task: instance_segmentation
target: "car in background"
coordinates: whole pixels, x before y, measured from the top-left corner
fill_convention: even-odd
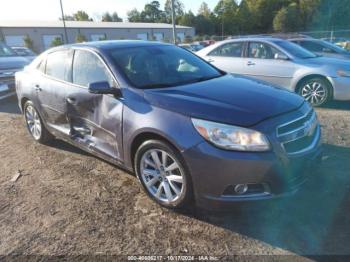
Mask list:
[[[12,50],[19,56],[20,56],[24,57],[30,61],[32,61],[36,58],[37,54],[35,53],[30,49],[26,47],[11,47]]]
[[[246,38],[222,41],[214,45],[201,50],[197,54],[220,69],[231,73],[243,75],[272,83],[298,93],[314,106],[321,106],[333,99],[338,100],[350,100],[350,61],[332,58],[320,57],[294,43],[282,39],[265,37],[267,38]]]
[[[15,73],[23,69],[29,62],[28,60],[24,58],[19,56],[9,47],[5,44],[0,42],[0,97],[7,96],[13,94],[15,90]]]
[[[336,45],[323,40],[307,38],[297,38],[293,39],[287,39],[290,41],[301,46],[306,49],[314,53],[322,56],[335,58],[344,59],[349,59],[350,61],[350,51],[348,51]]]
[[[322,40],[332,43],[344,49],[349,50],[350,50],[350,40],[349,38],[339,37],[335,37],[331,38],[323,38]]]
[[[186,49],[192,52],[196,52],[204,48],[205,47],[199,44],[180,44],[179,47]]]
[[[55,136],[108,161],[135,173],[146,193],[156,202],[168,208],[178,208],[193,204],[210,209],[220,207],[240,201],[271,199],[296,192],[306,180],[312,166],[321,156],[321,130],[314,109],[299,96],[285,90],[242,77],[237,77],[219,70],[192,53],[173,45],[153,42],[133,41],[101,41],[57,47],[44,52],[32,64],[16,74],[18,100],[29,132],[35,141],[45,143]]]

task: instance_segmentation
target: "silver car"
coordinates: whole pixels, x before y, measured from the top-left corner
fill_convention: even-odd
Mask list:
[[[302,96],[314,106],[320,106],[333,99],[338,100],[350,100],[350,61],[331,58],[320,57],[309,51],[295,44],[288,41],[276,38],[244,38],[239,39],[223,41],[198,51],[197,54],[220,69],[231,73],[243,75],[255,78],[272,83],[298,93]]]

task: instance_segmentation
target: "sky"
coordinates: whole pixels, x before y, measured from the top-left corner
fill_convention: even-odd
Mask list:
[[[0,10],[0,20],[57,20],[61,15],[59,0],[9,0],[2,3]],[[127,16],[127,12],[136,7],[140,12],[146,3],[151,2],[151,0],[62,0],[65,14],[69,15],[79,10],[83,10],[87,12],[90,17],[97,19],[101,18],[101,14],[107,11],[112,12],[116,11],[121,18],[125,19]],[[181,0],[183,1],[186,10],[191,10],[195,13],[197,13],[199,7],[203,0]],[[208,4],[211,9],[213,9],[219,0],[204,0]],[[161,7],[163,10],[165,0],[159,0]]]

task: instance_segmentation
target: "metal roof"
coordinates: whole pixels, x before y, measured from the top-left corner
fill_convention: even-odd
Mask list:
[[[131,28],[140,29],[149,29],[153,28],[160,29],[171,29],[173,25],[162,23],[142,23],[120,22],[103,22],[81,21],[66,21],[66,27],[69,28],[119,28],[124,29],[122,28],[133,29]],[[19,28],[63,28],[63,22],[61,21],[15,21],[0,21],[0,27]],[[191,29],[191,27],[181,26],[177,25],[177,28],[187,29]]]

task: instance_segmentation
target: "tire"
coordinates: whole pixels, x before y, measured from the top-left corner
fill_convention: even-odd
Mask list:
[[[171,209],[177,209],[184,208],[190,205],[192,201],[192,184],[190,175],[185,163],[180,154],[175,148],[167,143],[157,140],[150,140],[143,143],[138,149],[134,158],[134,167],[136,174],[148,196],[161,206]],[[165,158],[162,157],[166,154]]]
[[[34,106],[34,105],[31,101],[27,101],[24,105],[24,110],[23,110],[27,128],[30,134],[34,140],[40,143],[44,144],[48,142],[53,139],[53,137],[48,131],[43,123],[43,122],[37,110]]]
[[[322,106],[324,105],[331,100],[332,96],[332,87],[328,81],[320,77],[314,77],[303,81],[299,84],[298,93],[300,95],[313,106],[316,107]]]

